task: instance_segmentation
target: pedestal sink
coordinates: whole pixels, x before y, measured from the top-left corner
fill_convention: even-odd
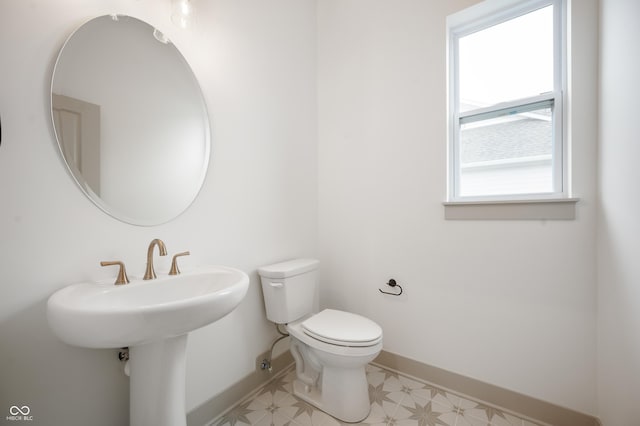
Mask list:
[[[68,286],[54,293],[49,299],[47,305],[47,317],[52,330],[63,341],[72,345],[91,348],[130,348],[130,426],[185,426],[185,356],[187,333],[218,320],[233,310],[245,296],[250,282],[247,274],[239,270],[222,266],[209,266],[175,276],[164,276],[150,281],[132,280],[129,284],[116,286],[111,283],[81,283]]]

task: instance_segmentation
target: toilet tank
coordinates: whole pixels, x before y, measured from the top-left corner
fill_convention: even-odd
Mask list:
[[[283,324],[289,323],[301,318],[306,315],[313,312],[313,307],[317,283],[317,273],[319,261],[314,259],[295,259],[262,267],[257,270],[261,279],[267,318],[274,323]]]

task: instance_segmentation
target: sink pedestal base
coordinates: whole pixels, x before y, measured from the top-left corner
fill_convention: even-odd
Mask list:
[[[169,338],[163,340],[142,345],[130,347],[130,426],[186,426],[185,393],[185,362],[187,334]]]

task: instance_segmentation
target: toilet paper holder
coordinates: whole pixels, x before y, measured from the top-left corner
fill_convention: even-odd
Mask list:
[[[391,278],[386,284],[391,287],[394,288],[399,288],[399,293],[384,291],[381,289],[378,290],[382,293],[394,296],[400,296],[403,292],[403,290],[401,286],[397,283],[395,279]]]

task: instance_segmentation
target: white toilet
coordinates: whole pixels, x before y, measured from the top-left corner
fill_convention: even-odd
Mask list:
[[[293,384],[294,394],[323,411],[344,422],[359,422],[368,416],[370,408],[365,366],[379,354],[382,348],[382,329],[374,322],[362,316],[337,310],[326,309],[318,313],[313,313],[314,298],[316,293],[318,261],[314,259],[296,259],[259,268],[264,296],[267,319],[278,324],[285,324],[291,338],[290,349],[295,360],[297,377]]]

